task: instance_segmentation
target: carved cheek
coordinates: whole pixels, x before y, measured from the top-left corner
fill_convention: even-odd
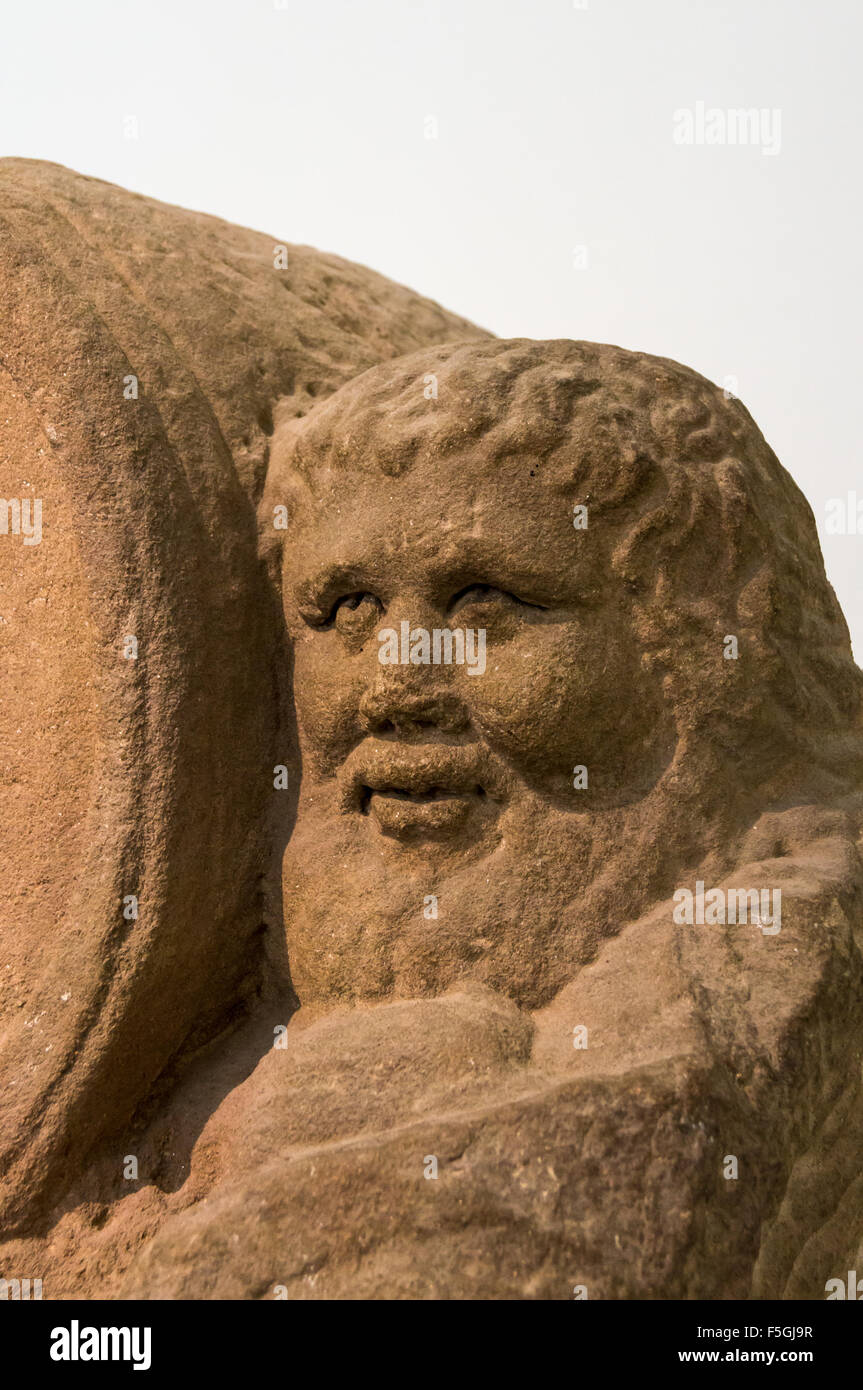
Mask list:
[[[369,680],[374,677],[372,643],[368,651],[351,656],[345,653],[343,644],[337,633],[311,633],[308,639],[297,643],[294,672],[294,697],[300,736],[304,745],[314,751],[326,766],[341,762],[360,737],[359,712],[360,702]]]
[[[508,642],[495,643],[490,637],[485,674],[461,682],[475,723],[498,751],[525,770],[552,772],[567,765],[572,748],[577,746],[579,730],[584,727],[578,636],[562,624],[528,628]]]
[[[515,639],[498,647],[490,643],[486,674],[465,683],[473,720],[492,745],[527,775],[567,781],[572,763],[586,764],[599,770],[611,761],[619,765],[635,723],[641,726],[645,719],[643,680],[632,641],[622,631],[610,642],[607,624],[591,618],[530,629]]]

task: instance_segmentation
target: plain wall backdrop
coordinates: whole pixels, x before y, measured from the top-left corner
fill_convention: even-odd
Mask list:
[[[858,464],[861,318],[860,55],[863,21],[857,0],[453,0],[46,0],[4,5],[0,73],[1,153],[51,160],[163,200],[190,207],[364,263],[504,336],[587,338],[671,356],[739,394],[814,507],[830,579],[844,607],[859,660],[863,649],[863,527],[847,517],[847,493],[863,491]],[[729,111],[759,112],[735,144]],[[680,143],[688,118],[690,112],[693,144]]]

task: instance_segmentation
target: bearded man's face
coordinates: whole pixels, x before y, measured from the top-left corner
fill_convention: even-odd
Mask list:
[[[542,481],[542,462],[516,457],[490,464],[467,451],[388,477],[363,460],[357,468],[313,469],[291,508],[284,574],[285,610],[294,650],[294,687],[302,770],[297,826],[285,859],[285,906],[292,973],[301,998],[371,997],[438,990],[465,974],[515,988],[543,973],[565,902],[598,870],[590,829],[596,817],[629,804],[653,785],[668,755],[658,681],[643,665],[625,593],[609,563],[616,536],[609,522],[591,526],[589,502]]]

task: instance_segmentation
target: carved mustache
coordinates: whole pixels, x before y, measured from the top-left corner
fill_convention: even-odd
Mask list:
[[[363,741],[346,760],[340,776],[342,809],[347,811],[360,808],[372,793],[402,794],[419,797],[483,794],[502,800],[506,793],[507,780],[502,767],[494,756],[480,744],[450,745],[432,744],[395,744],[389,741],[372,738]]]

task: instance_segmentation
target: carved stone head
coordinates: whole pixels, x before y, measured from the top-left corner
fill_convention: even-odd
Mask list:
[[[310,413],[277,431],[270,498],[288,506],[282,589],[292,647],[301,783],[297,822],[283,865],[287,941],[293,979],[303,1002],[437,993],[462,977],[475,978],[534,1008],[548,1000],[618,930],[691,869],[728,870],[745,829],[769,805],[831,797],[845,785],[848,740],[861,695],[843,618],[825,578],[811,511],[744,408],[699,375],[670,361],[592,343],[480,341],[423,351],[365,372]]]

